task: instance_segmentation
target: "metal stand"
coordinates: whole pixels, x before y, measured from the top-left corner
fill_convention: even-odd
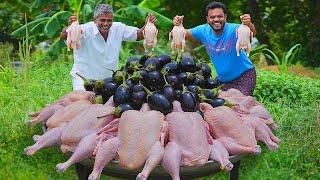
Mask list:
[[[238,180],[239,176],[240,161],[240,160],[236,162],[232,165],[234,165],[232,170],[230,172],[230,180]]]
[[[92,171],[92,169],[88,168],[89,167],[83,165],[79,163],[76,163],[75,166],[77,175],[79,180],[87,180],[89,176]]]
[[[77,175],[79,180],[87,180],[89,176],[92,171],[92,167],[80,164],[81,163],[76,163],[75,166]],[[240,160],[233,162],[233,168],[230,172],[230,180],[238,180],[239,178],[239,172],[240,164]],[[127,179],[135,179],[135,176],[136,175],[128,177],[130,176],[128,175],[124,178]],[[161,178],[154,177],[150,177],[150,179],[164,179],[163,177]],[[183,176],[185,177],[181,177],[181,179],[191,179],[191,177],[187,178],[189,177]],[[114,176],[113,175],[108,173],[108,175]],[[114,177],[118,177],[120,176],[116,176]],[[169,177],[168,177],[168,178],[172,179]],[[103,172],[102,174],[104,174]],[[165,179],[167,179],[166,177]]]

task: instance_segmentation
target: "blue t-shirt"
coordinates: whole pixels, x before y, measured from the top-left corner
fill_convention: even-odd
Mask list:
[[[240,56],[237,56],[236,51],[236,43],[237,39],[236,34],[236,30],[241,24],[235,24],[226,22],[222,34],[218,35],[217,36],[209,24],[204,24],[190,29],[192,36],[204,45],[207,52],[216,70],[217,74],[219,80],[223,82],[229,82],[236,79],[243,73],[254,66],[243,50],[241,50]]]

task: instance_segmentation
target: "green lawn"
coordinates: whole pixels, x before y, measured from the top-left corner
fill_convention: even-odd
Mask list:
[[[0,179],[76,179],[76,175],[73,166],[62,174],[56,173],[55,168],[57,163],[65,161],[66,157],[55,148],[49,148],[43,149],[34,155],[30,157],[23,154],[23,149],[33,143],[32,135],[42,133],[41,127],[30,127],[25,124],[27,117],[27,112],[39,109],[58,98],[67,92],[71,91],[71,80],[69,76],[69,71],[73,63],[62,58],[51,62],[36,59],[31,69],[27,80],[24,80],[21,74],[14,73],[12,69],[8,69],[4,72],[0,72],[0,173]],[[241,164],[240,175],[240,179],[320,179],[320,138],[319,127],[316,120],[320,105],[319,100],[320,84],[320,80],[316,80],[303,78],[297,78],[305,83],[296,82],[291,82],[290,86],[297,88],[297,91],[303,89],[308,90],[308,92],[298,94],[287,91],[294,96],[279,96],[279,98],[273,98],[278,92],[282,93],[286,93],[285,88],[288,77],[281,78],[279,75],[263,71],[258,71],[258,79],[257,90],[255,94],[264,104],[271,113],[279,126],[279,131],[275,134],[280,137],[282,141],[279,151],[271,152],[263,144],[262,153],[258,156],[247,155]],[[228,173],[220,173],[213,176],[202,178],[205,179],[228,179]],[[283,84],[278,87],[273,87],[277,82],[276,78],[282,79]]]

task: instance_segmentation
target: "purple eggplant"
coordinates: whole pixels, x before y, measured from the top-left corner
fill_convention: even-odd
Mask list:
[[[117,117],[121,117],[122,113],[129,110],[134,110],[134,109],[131,104],[127,103],[122,104],[118,105],[115,109],[115,111],[114,115]]]
[[[160,67],[162,67],[167,64],[171,62],[171,57],[169,55],[163,54],[161,55],[160,55],[157,57],[160,64]]]
[[[192,57],[186,56],[185,56],[179,61],[178,65],[179,69],[184,72],[195,72],[196,70],[196,64]]]

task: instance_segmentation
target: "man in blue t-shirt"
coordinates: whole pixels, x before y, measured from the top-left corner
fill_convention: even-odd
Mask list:
[[[232,88],[240,90],[243,94],[252,96],[256,83],[256,71],[251,61],[247,56],[245,51],[241,50],[240,56],[237,56],[236,49],[236,40],[237,42],[236,29],[241,25],[226,22],[227,17],[226,10],[226,6],[220,2],[212,2],[206,6],[206,15],[207,23],[187,30],[186,34],[186,39],[204,44],[206,50],[216,70],[218,79],[225,85],[221,89],[226,90]],[[251,18],[249,14],[245,14],[239,17],[243,25],[247,25],[255,36],[256,32],[255,27],[251,22]],[[183,21],[183,16],[175,16],[173,20],[173,25],[180,25]]]

